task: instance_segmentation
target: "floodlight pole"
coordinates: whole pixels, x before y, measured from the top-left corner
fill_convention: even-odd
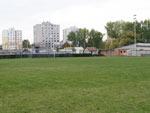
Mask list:
[[[134,22],[135,20],[134,25],[134,37],[135,49],[135,56],[137,56],[137,46],[136,41],[137,43],[136,38],[136,15],[134,15]]]

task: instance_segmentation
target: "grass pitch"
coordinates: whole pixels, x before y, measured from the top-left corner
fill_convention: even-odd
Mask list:
[[[150,57],[93,57],[91,58],[61,58],[51,59],[47,58],[43,59],[16,59],[0,60],[0,113],[150,113]]]

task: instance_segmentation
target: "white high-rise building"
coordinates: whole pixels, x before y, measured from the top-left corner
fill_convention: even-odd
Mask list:
[[[72,26],[72,27],[64,29],[63,32],[63,43],[67,42],[71,42],[69,41],[68,40],[68,36],[70,32],[75,32],[79,29],[75,26]]]
[[[60,40],[60,26],[58,25],[53,24],[49,22],[43,22],[42,24],[38,24],[34,26],[34,44],[39,47],[49,48],[50,49],[54,49],[54,46],[58,45]]]
[[[3,30],[2,33],[2,46],[3,50],[16,50],[14,49],[18,50],[16,49],[22,49],[22,31],[20,30],[16,30],[13,28],[11,28],[7,30]]]

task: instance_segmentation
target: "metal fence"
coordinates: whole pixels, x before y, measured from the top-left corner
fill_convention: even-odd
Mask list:
[[[48,58],[63,57],[90,57],[93,55],[89,54],[69,54],[71,53],[63,54],[59,54],[55,53],[57,54],[15,54],[17,55],[12,54],[4,55],[0,55],[0,59],[6,59],[21,58]]]
[[[150,51],[146,50],[138,50],[136,51],[132,50],[131,52],[131,56],[150,56]]]

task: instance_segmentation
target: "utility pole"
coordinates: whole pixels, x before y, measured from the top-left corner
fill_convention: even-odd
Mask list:
[[[135,56],[137,56],[137,50],[136,37],[136,23],[137,19],[136,21],[136,15],[134,15],[134,37],[135,49]]]

